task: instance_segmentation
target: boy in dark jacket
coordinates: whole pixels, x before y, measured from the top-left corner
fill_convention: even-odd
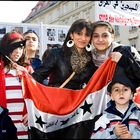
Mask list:
[[[16,134],[17,132],[17,130],[13,123],[11,119],[8,115],[8,109],[1,107],[0,108],[0,140],[11,140],[9,139],[13,140],[17,140],[18,139]]]

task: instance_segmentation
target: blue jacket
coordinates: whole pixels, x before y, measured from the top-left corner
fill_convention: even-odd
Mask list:
[[[95,123],[95,126],[91,136],[91,139],[118,139],[116,135],[114,134],[113,130],[118,121],[124,124],[128,127],[128,129],[132,135],[132,138],[135,139],[139,139],[140,137],[140,111],[138,107],[131,101],[130,102],[128,110],[124,113],[124,115],[115,108],[115,104],[114,101],[110,101],[110,106],[103,112]]]
[[[0,107],[0,140],[17,140],[18,139],[17,136],[17,129],[13,123],[13,122],[9,116],[8,115],[8,110],[4,108]]]
[[[34,70],[40,66],[41,64],[41,60],[38,58],[31,58],[30,61],[31,65]]]

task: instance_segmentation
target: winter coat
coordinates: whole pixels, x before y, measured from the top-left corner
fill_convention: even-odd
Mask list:
[[[8,110],[4,108],[0,107],[0,140],[17,140],[18,139],[17,136],[17,129],[14,124],[10,117],[8,115]]]
[[[129,106],[129,107],[125,113],[123,114],[116,109],[114,101],[110,101],[111,105],[100,115],[97,116],[101,116],[98,119],[95,123],[94,129],[91,136],[91,139],[118,139],[113,130],[114,130],[115,125],[119,122],[118,121],[124,124],[128,127],[128,129],[132,135],[132,138],[135,139],[139,139],[140,137],[140,110],[131,100]]]
[[[118,65],[119,66],[123,68],[125,72],[128,77],[136,87],[140,86],[140,55],[136,49],[134,47],[130,46],[119,45],[113,48],[113,52],[120,52],[122,55],[121,59],[119,60]]]
[[[31,75],[35,78],[34,79],[41,83],[43,83],[43,80],[47,78],[49,75],[49,86],[58,87],[71,75],[73,71],[72,68],[70,61],[71,53],[71,48],[67,48],[63,49],[62,48],[59,48],[55,49],[51,49],[49,53],[44,62],[39,68],[35,69],[35,72]],[[84,87],[84,85],[86,85],[92,76],[95,71],[96,70],[93,62],[92,59],[87,63],[87,64],[85,68],[80,73],[76,73],[73,77],[67,84],[65,87],[65,88],[74,89],[80,89]],[[91,54],[89,55],[92,57]]]
[[[125,46],[125,45],[114,42],[112,42],[111,46],[110,46],[106,52],[108,52],[104,55],[106,55],[106,59],[104,61],[109,57],[112,52],[119,52],[123,55],[122,56],[118,63],[117,64],[116,70],[115,73],[117,72],[117,67],[119,67],[123,69],[128,77],[132,82],[132,83],[135,84],[135,88],[136,87],[140,86],[140,55],[136,49],[137,48],[135,48],[131,46]],[[93,49],[93,52],[96,52],[96,49]],[[96,67],[98,68],[97,65]],[[97,55],[99,55],[98,53]],[[94,53],[93,54],[94,56]]]

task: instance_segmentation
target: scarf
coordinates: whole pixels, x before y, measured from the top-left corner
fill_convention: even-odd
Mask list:
[[[87,50],[83,50],[82,54],[81,55],[79,54],[77,49],[73,47],[72,48],[71,52],[72,51],[71,59],[70,57],[71,64],[73,71],[76,71],[74,72],[78,73],[82,72],[84,68],[85,68],[87,64],[91,59],[90,55],[89,57],[88,55],[86,51]]]
[[[98,68],[107,58],[108,58],[110,54],[113,50],[113,46],[111,43],[110,48],[109,46],[104,54],[103,54],[98,53],[98,52],[95,47],[92,51],[92,57],[93,61]]]

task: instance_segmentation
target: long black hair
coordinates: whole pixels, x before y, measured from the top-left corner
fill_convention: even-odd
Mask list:
[[[63,48],[67,47],[66,44],[70,39],[71,41],[71,36],[70,38],[71,33],[75,33],[73,32],[77,33],[82,32],[80,31],[84,29],[82,28],[86,28],[87,33],[85,33],[89,36],[92,36],[92,23],[91,22],[86,20],[87,19],[79,19],[75,21],[71,26],[68,32],[64,42],[63,44]]]

